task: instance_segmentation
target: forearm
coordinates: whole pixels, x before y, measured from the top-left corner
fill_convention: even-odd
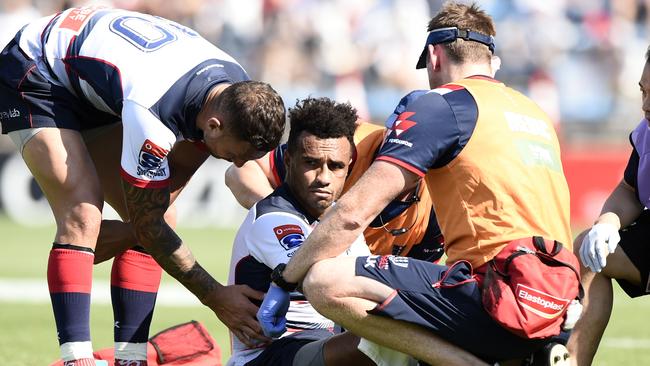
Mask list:
[[[221,286],[196,260],[188,246],[184,244],[176,234],[168,227],[169,231],[160,235],[155,241],[144,245],[147,250],[166,272],[177,280],[189,290],[203,303],[208,294]],[[140,239],[143,244],[145,239]]]
[[[390,163],[384,162],[374,162],[361,178],[329,211],[291,259],[283,273],[284,280],[296,283],[300,282],[313,264],[323,259],[337,256],[344,252],[390,201],[406,190],[412,189],[416,184],[418,177]],[[368,196],[367,192],[373,192],[372,197]]]
[[[164,221],[164,214],[169,203],[169,189],[143,189],[132,186],[125,182],[124,188],[127,206],[136,241],[146,249],[165,271],[175,278],[193,293],[198,298],[203,301],[208,293],[221,286],[213,277],[198,264],[191,251],[182,241],[170,226]]]
[[[596,221],[596,223],[609,223],[618,228],[628,227],[639,215],[642,211],[643,207],[639,202],[633,188],[623,181],[622,180],[610,195],[604,204],[599,217]]]
[[[346,217],[354,217],[354,210],[346,206],[345,202],[340,202],[327,214],[323,220],[309,236],[289,262],[283,273],[283,278],[289,282],[300,283],[313,264],[321,260],[337,256],[344,252],[357,237],[362,234],[364,229],[371,220],[365,220],[357,221],[353,219],[346,219]]]

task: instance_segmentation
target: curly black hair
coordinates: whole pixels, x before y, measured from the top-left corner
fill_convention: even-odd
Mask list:
[[[326,97],[318,98],[307,97],[309,98],[298,101],[295,106],[289,109],[290,131],[287,143],[289,152],[295,152],[298,145],[298,139],[302,132],[306,132],[322,139],[331,138],[339,138],[343,137],[347,138],[351,145],[354,146],[354,142],[353,138],[358,117],[356,109],[348,103],[338,103]]]

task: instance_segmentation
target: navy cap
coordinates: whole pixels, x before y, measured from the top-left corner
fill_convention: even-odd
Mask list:
[[[423,50],[416,65],[416,69],[421,69],[426,67],[427,46],[430,44],[434,45],[437,44],[452,42],[459,38],[460,38],[466,41],[473,41],[481,43],[487,46],[493,54],[495,49],[494,37],[492,36],[470,30],[461,30],[456,27],[447,27],[433,30],[429,33]]]

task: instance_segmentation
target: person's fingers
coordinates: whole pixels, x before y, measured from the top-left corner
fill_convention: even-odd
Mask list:
[[[264,298],[264,293],[253,289],[246,285],[242,285],[242,294],[251,299],[262,301]]]
[[[595,262],[595,243],[591,241],[590,241],[586,248],[584,249],[586,250],[585,255],[586,264],[585,265],[592,271],[597,272],[597,266]]]
[[[235,333],[237,334],[237,338],[249,348],[252,348],[256,346],[256,343],[244,332],[240,330],[239,330]]]
[[[618,231],[616,231],[611,234],[609,239],[608,242],[608,247],[609,253],[614,253],[615,250],[617,246],[620,241],[620,235]]]
[[[272,328],[271,328],[269,333],[271,333],[270,335],[274,337],[279,337],[284,333],[286,332],[286,318],[283,316],[279,318],[276,318]]]
[[[598,268],[597,267],[597,272],[599,272],[606,266],[607,248],[607,244],[605,240],[601,236],[596,243],[595,248],[596,254],[594,263],[597,264]]]
[[[586,267],[591,270],[592,268],[592,264],[590,254],[590,249],[591,243],[587,235],[583,241],[582,245],[580,249],[580,255],[583,266]]]
[[[258,322],[256,314],[254,311],[251,316],[244,319],[243,324],[244,324],[258,334],[262,334],[262,328],[259,321]]]
[[[270,338],[264,336],[260,328],[260,332],[256,331],[247,325],[241,325],[240,330],[246,340],[255,346],[264,343],[271,341]]]

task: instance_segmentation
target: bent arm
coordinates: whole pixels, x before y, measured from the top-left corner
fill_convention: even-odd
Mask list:
[[[620,229],[629,226],[639,216],[643,209],[643,205],[639,201],[636,195],[634,188],[622,180],[617,186],[607,199],[604,204],[599,217],[595,223],[609,223]]]
[[[170,188],[139,188],[123,181],[125,197],[130,219],[136,239],[147,250],[163,269],[187,288],[203,303],[208,294],[222,286],[197,262],[189,248],[183,242],[169,225],[164,221],[164,215],[170,203]]]
[[[272,193],[276,186],[274,177],[270,167],[269,160],[271,151],[263,157],[254,161],[248,161],[242,167],[238,167],[233,164],[228,168],[225,174],[225,184],[231,191],[237,200],[244,208],[249,209],[258,201]]]
[[[338,200],[336,205],[330,210],[292,258],[284,271],[283,276],[286,281],[296,283],[300,282],[313,264],[321,260],[337,256],[346,250],[388,203],[404,191],[413,188],[420,177],[413,173],[392,163],[381,161],[375,161],[354,186]]]

